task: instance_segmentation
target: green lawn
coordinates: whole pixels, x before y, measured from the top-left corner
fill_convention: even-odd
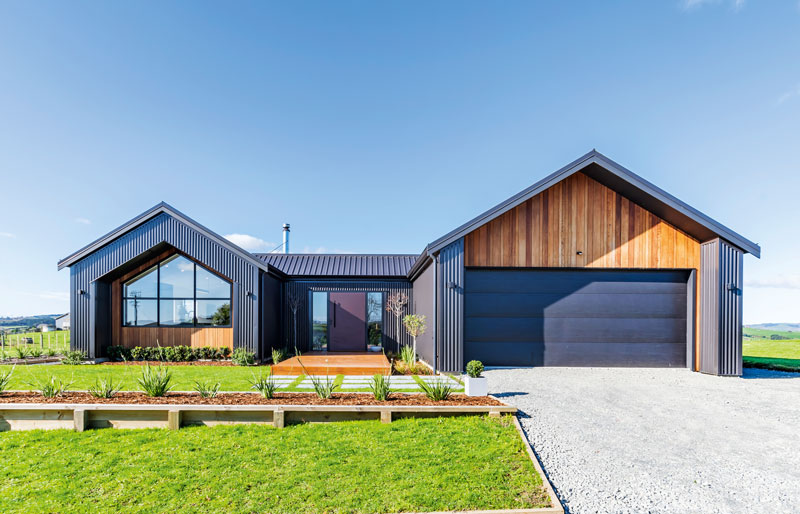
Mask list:
[[[800,371],[800,340],[745,340],[743,343],[743,358],[745,366],[756,367],[786,371]]]
[[[459,417],[455,418],[402,419],[389,424],[367,421],[292,426],[282,429],[246,425],[184,428],[178,431],[105,429],[79,433],[63,430],[0,433],[0,512],[259,512],[282,513],[315,512],[385,512],[527,508],[546,505],[547,500],[540,481],[510,418]]]
[[[137,380],[141,375],[142,365],[84,365],[72,366],[59,364],[54,365],[16,366],[8,389],[36,389],[35,384],[51,375],[71,383],[69,390],[86,390],[99,378],[113,377],[114,381],[122,386],[122,390],[141,390]],[[220,382],[222,391],[246,391],[251,389],[250,380],[253,374],[267,373],[267,366],[250,367],[230,366],[178,366],[167,366],[172,373],[175,386],[174,391],[193,391],[195,381]],[[278,389],[282,391],[308,391],[311,389],[299,389],[295,387]],[[9,371],[13,366],[0,364],[0,373]],[[417,391],[417,389],[402,389],[393,387],[392,390],[400,392]],[[368,388],[347,390],[351,392],[369,392]],[[464,388],[458,388],[455,392],[461,392]]]

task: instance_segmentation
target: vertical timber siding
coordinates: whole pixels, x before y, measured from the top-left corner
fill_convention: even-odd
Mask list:
[[[164,242],[231,280],[234,286],[232,313],[234,347],[243,347],[258,354],[259,318],[258,314],[259,268],[164,212],[146,222],[72,265],[70,269],[71,291],[71,344],[73,349],[85,351],[89,356],[95,356],[95,348],[91,345],[93,328],[90,320],[92,283]]]
[[[341,292],[383,292],[387,295],[402,292],[409,296],[409,303],[406,309],[406,315],[413,306],[413,292],[411,283],[406,280],[354,279],[318,279],[316,280],[298,280],[286,282],[284,286],[284,337],[285,345],[292,352],[296,341],[293,335],[295,325],[293,315],[289,307],[291,297],[297,298],[298,303],[296,326],[297,330],[296,343],[299,350],[304,352],[309,351],[311,346],[310,323],[310,293],[314,291]],[[382,318],[384,335],[384,346],[387,351],[399,351],[399,346],[395,339],[396,327],[396,318],[384,309]],[[400,344],[412,344],[411,338],[401,326]]]
[[[701,337],[700,368],[702,372],[716,375],[737,376],[742,374],[742,297],[743,275],[743,252],[720,238],[701,244],[701,290],[700,309],[702,333]]]
[[[464,238],[461,238],[441,250],[439,257],[440,280],[441,288],[439,296],[440,300],[440,310],[437,319],[439,326],[439,330],[437,338],[438,344],[439,369],[450,372],[457,372],[462,371],[464,366],[463,355],[464,267],[465,269]]]
[[[495,267],[573,267],[699,269],[699,241],[605,186],[581,173],[576,173],[465,236],[466,266]]]

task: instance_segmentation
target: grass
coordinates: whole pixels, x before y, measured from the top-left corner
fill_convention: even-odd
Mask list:
[[[53,348],[62,351],[69,350],[70,335],[70,331],[53,331],[51,332],[34,332],[15,334],[5,334],[5,345],[7,349],[10,346],[16,346],[21,339],[26,338],[32,338],[35,343],[26,345],[29,347],[34,347]]]
[[[794,340],[744,340],[743,345],[743,357],[744,365],[750,367],[754,367],[784,371],[800,371],[800,339]]]
[[[792,340],[800,339],[800,332],[794,331],[780,331],[767,329],[748,327],[744,327],[743,330],[744,335],[754,339],[768,339],[774,334]]]
[[[8,386],[9,389],[31,389],[30,384],[48,378],[51,374],[71,384],[70,390],[87,390],[94,385],[97,379],[113,379],[114,383],[124,391],[141,390],[138,380],[142,375],[142,365],[59,365],[41,366],[17,366]],[[258,367],[218,366],[167,366],[172,375],[173,391],[194,391],[196,381],[220,383],[220,391],[251,391],[253,373],[266,368]],[[299,375],[288,387],[281,387],[278,392],[294,391],[313,392],[310,388],[298,388],[304,377]],[[360,389],[347,389],[347,392],[371,392],[367,385]],[[0,373],[6,372],[12,369],[12,365],[0,365]],[[417,392],[419,389],[410,389],[392,388],[398,392]],[[341,384],[344,377],[338,374],[334,383]],[[453,391],[461,392],[464,388]]]
[[[156,429],[136,430],[97,430],[80,433],[63,430],[0,433],[0,512],[168,512],[260,512],[283,513],[306,512],[386,512],[526,508],[546,505],[547,500],[537,474],[509,417],[498,419],[471,417],[417,419],[405,418],[386,425],[373,421],[290,426],[281,430],[265,426],[228,426],[184,428],[176,432]]]

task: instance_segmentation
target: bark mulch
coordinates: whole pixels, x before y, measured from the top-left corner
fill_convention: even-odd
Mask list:
[[[436,402],[429,399],[421,394],[392,393],[386,402],[378,402],[369,393],[335,393],[331,399],[320,399],[315,393],[276,393],[274,398],[266,399],[255,393],[220,393],[214,398],[202,398],[198,393],[169,393],[163,397],[150,397],[138,392],[120,392],[110,399],[96,398],[85,392],[67,392],[57,398],[44,398],[41,394],[33,392],[0,392],[0,403],[68,403],[91,404],[178,404],[205,405],[357,405],[361,406],[374,405],[401,406],[500,406],[505,404],[491,397],[471,397],[461,394],[452,394],[449,400]]]
[[[147,364],[151,366],[157,366],[161,365],[166,366],[236,366],[231,360],[220,360],[216,361],[208,360],[203,360],[201,361],[185,361],[173,362],[151,361],[123,361],[119,362],[115,361],[108,361],[100,363],[103,365],[126,365],[143,366]]]

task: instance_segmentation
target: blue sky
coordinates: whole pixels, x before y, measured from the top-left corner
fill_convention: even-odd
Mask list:
[[[57,272],[55,262],[163,199],[220,234],[237,234],[250,248],[263,251],[279,243],[282,222],[292,223],[293,251],[362,252],[419,252],[427,243],[594,148],[763,246],[763,259],[746,258],[745,322],[800,321],[800,217],[797,204],[800,182],[800,3],[796,1],[672,1],[655,2],[283,2],[190,3],[172,2],[3,2],[0,6],[0,171],[3,199],[0,221],[0,316],[67,311],[68,271]]]

